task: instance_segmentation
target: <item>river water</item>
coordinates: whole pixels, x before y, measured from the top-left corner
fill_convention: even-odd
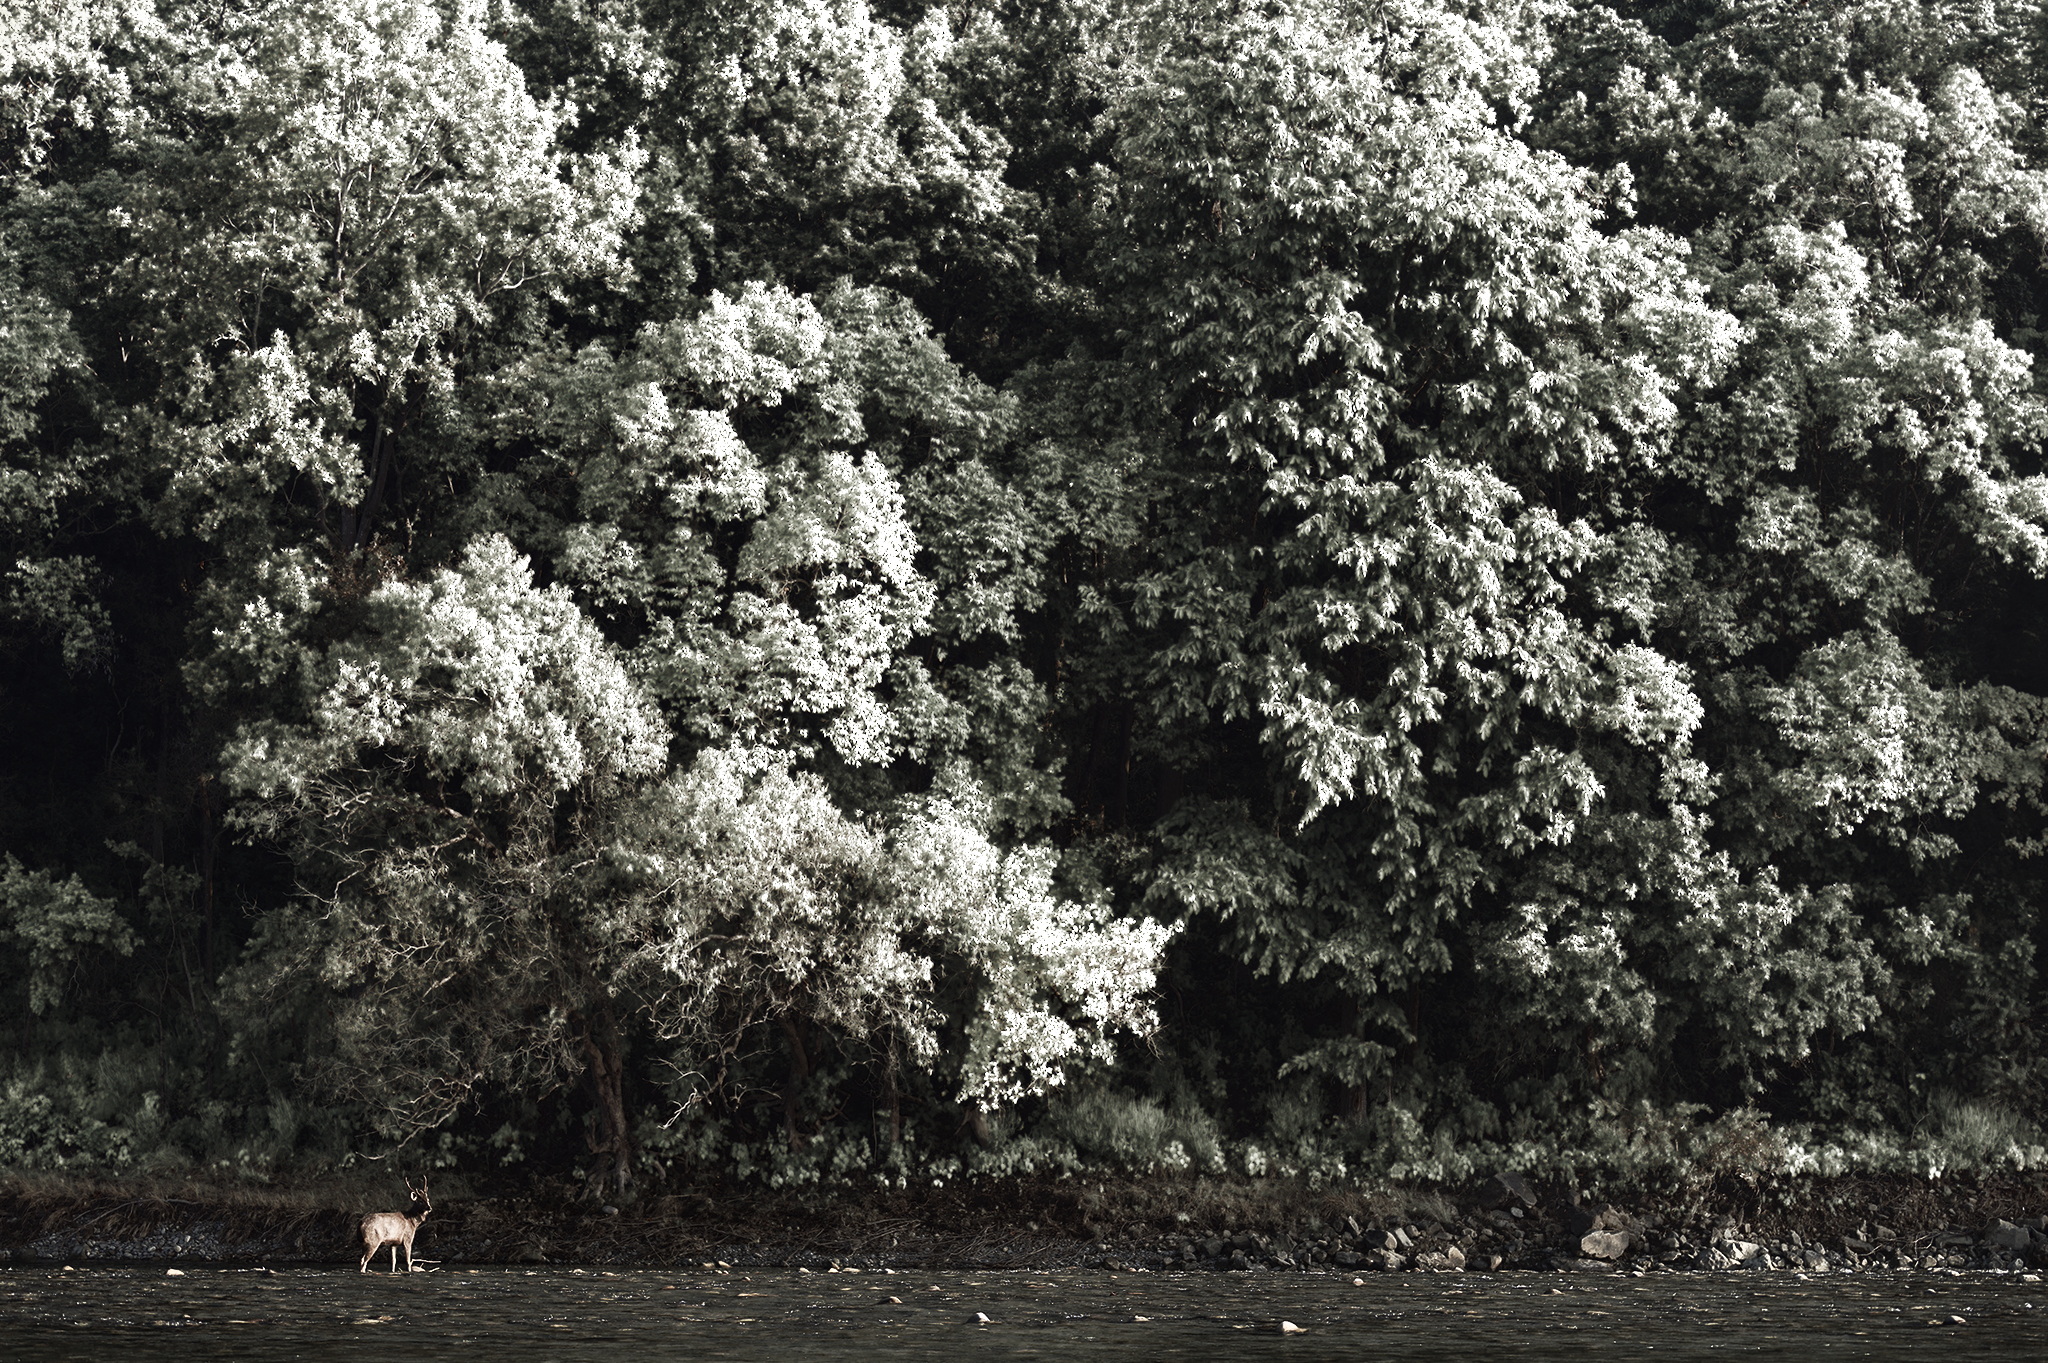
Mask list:
[[[1547,1273],[1334,1276],[1256,1273],[951,1272],[637,1271],[456,1267],[394,1275],[362,1275],[350,1269],[283,1271],[128,1265],[0,1268],[0,1361],[146,1359],[462,1360],[466,1363],[619,1363],[682,1358],[794,1363],[817,1359],[1298,1359],[1486,1360],[1488,1354],[1525,1358],[1725,1358],[1730,1352],[1834,1360],[1948,1352],[1981,1358],[2048,1359],[2048,1286],[2011,1275],[1795,1274],[1748,1272],[1599,1276]]]

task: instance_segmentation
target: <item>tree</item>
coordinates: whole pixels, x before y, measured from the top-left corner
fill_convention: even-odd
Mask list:
[[[1689,232],[1695,275],[1744,329],[1740,358],[1683,413],[1670,460],[1629,499],[1650,637],[1711,684],[1695,749],[1714,779],[1700,836],[1769,910],[1755,967],[1719,973],[1847,1008],[1806,1033],[1825,1050],[1759,1048],[1754,1063],[1735,1061],[1704,1016],[1682,1023],[1704,1053],[1683,1062],[1695,1088],[1720,1075],[1831,1120],[1879,1123],[1911,1119],[1934,1083],[2024,1104],[2041,1091],[2028,1016],[2037,1007],[2038,871],[2028,864],[2038,809],[2041,669],[2038,638],[2043,510],[2037,287],[2042,195],[2036,67],[2015,57],[2040,40],[2033,18],[1999,6],[1974,14],[1853,7],[1823,21],[1733,4],[1699,10],[1696,33],[1582,9],[1532,130],[1538,141],[1635,183],[1640,216]],[[1804,931],[1835,940],[1836,976],[1793,944]],[[1758,1004],[1755,1035],[1777,1035],[1770,1004]],[[1729,1004],[1717,1016],[1750,1016],[1751,1003]]]
[[[623,664],[559,586],[539,591],[502,538],[474,543],[459,566],[422,584],[388,583],[369,596],[364,630],[300,667],[300,720],[244,725],[228,749],[227,778],[250,799],[245,825],[291,850],[305,903],[266,914],[239,985],[249,1007],[318,981],[333,1019],[320,1079],[327,1092],[367,1103],[385,1134],[403,1138],[446,1123],[481,1086],[547,1090],[580,1073],[600,1104],[594,1185],[634,1182],[625,1059],[631,1012],[646,1011],[661,1037],[686,1041],[677,1069],[712,1074],[758,1023],[830,1025],[856,1041],[880,1038],[893,1083],[898,1045],[920,1066],[941,1057],[934,989],[949,970],[970,989],[960,1096],[987,1105],[1059,1083],[1069,1061],[1102,1051],[1111,1028],[1144,1028],[1163,927],[1110,922],[1103,906],[1058,903],[1044,853],[1000,853],[957,811],[943,805],[903,818],[890,836],[839,812],[817,778],[791,774],[774,754],[714,748],[665,782],[666,732]]]
[[[633,217],[629,153],[567,157],[560,148],[561,114],[535,103],[501,48],[485,36],[483,7],[465,2],[446,9],[412,0],[337,0],[336,4],[223,13],[201,32],[210,53],[184,98],[182,126],[151,141],[123,208],[133,221],[131,291],[147,312],[133,346],[152,363],[156,389],[130,420],[128,438],[151,449],[165,480],[150,512],[168,532],[189,530],[247,564],[271,548],[323,542],[337,562],[367,549],[403,478],[406,448],[432,465],[434,441],[408,446],[462,374],[478,335],[520,299],[618,268],[619,232]]]
[[[1494,118],[1534,87],[1512,8],[1473,18],[1419,5],[1355,26],[1335,7],[1304,5],[1255,16],[1156,17],[1157,60],[1142,65],[1116,100],[1120,185],[1100,263],[1125,322],[1129,357],[1172,434],[1158,449],[1163,487],[1123,624],[1148,650],[1134,700],[1156,761],[1189,765],[1187,788],[1244,793],[1182,796],[1163,826],[1157,897],[1231,922],[1248,958],[1283,980],[1329,976],[1356,1002],[1349,1028],[1291,1062],[1342,1080],[1357,1104],[1419,1022],[1395,1002],[1453,966],[1461,919],[1495,914],[1528,855],[1567,841],[1604,795],[1596,746],[1642,744],[1657,762],[1680,763],[1695,706],[1684,675],[1651,649],[1615,646],[1583,597],[1599,576],[1599,540],[1573,488],[1661,456],[1683,384],[1724,363],[1733,332],[1685,280],[1682,247],[1654,233],[1601,234],[1580,177],[1517,143]]]
[[[501,537],[474,542],[459,565],[418,584],[389,582],[368,596],[363,630],[286,670],[253,631],[229,642],[274,681],[296,684],[296,717],[243,724],[224,753],[225,780],[249,800],[240,822],[291,852],[304,902],[266,912],[238,986],[246,1006],[259,1009],[315,982],[329,996],[332,1033],[317,1075],[326,1092],[365,1103],[383,1134],[403,1139],[445,1123],[480,1085],[545,1089],[582,1073],[599,1099],[600,1141],[621,1186],[632,1180],[619,1007],[605,980],[603,922],[583,894],[616,808],[665,766],[667,732],[617,659],[561,588],[535,590],[527,566]]]

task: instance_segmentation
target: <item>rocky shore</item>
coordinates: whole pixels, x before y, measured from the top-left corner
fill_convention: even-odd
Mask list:
[[[1535,1270],[1593,1273],[1735,1270],[1821,1272],[1845,1269],[2034,1271],[2048,1264],[2048,1177],[2032,1173],[1954,1184],[1906,1179],[1815,1180],[1782,1185],[1735,1183],[1714,1196],[1600,1200],[1504,1172],[1465,1189],[1312,1190],[1274,1180],[1004,1181],[907,1192],[791,1195],[695,1191],[619,1208],[531,1195],[466,1195],[441,1191],[416,1243],[425,1264],[578,1264],[664,1268],[786,1267],[816,1271],[922,1267],[1363,1273]],[[286,1195],[187,1186],[171,1192],[94,1185],[0,1189],[0,1259],[43,1262],[138,1261],[354,1266],[356,1225],[368,1207],[310,1191]]]

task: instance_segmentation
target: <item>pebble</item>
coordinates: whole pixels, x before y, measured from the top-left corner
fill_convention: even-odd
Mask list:
[[[166,1270],[166,1276],[187,1276],[186,1271],[176,1268],[170,1268]]]
[[[987,1325],[992,1323],[991,1318],[984,1313],[977,1312],[974,1318],[974,1323],[981,1325]]]
[[[1283,1335],[1306,1333],[1306,1329],[1290,1321],[1282,1320],[1279,1325],[1279,1332]]]

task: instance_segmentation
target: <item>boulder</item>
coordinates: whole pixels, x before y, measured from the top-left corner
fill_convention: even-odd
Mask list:
[[[1641,1225],[1631,1214],[1610,1204],[1602,1203],[1595,1205],[1574,1207],[1567,1215],[1566,1226],[1567,1234],[1575,1238],[1597,1231],[1628,1233],[1634,1235],[1640,1231]]]
[[[2033,1235],[2027,1228],[1999,1219],[1988,1228],[1985,1238],[1993,1246],[2015,1251],[2023,1251],[2031,1248]]]
[[[1348,1251],[1340,1251],[1332,1256],[1332,1262],[1340,1269],[1355,1269],[1364,1263],[1364,1257],[1356,1252]]]
[[[1727,1239],[1718,1243],[1715,1247],[1730,1260],[1739,1264],[1744,1264],[1756,1259],[1763,1253],[1763,1247],[1757,1243],[1731,1239]]]
[[[1229,1247],[1224,1240],[1218,1237],[1211,1237],[1202,1241],[1197,1248],[1202,1258],[1212,1259],[1223,1256]]]
[[[1526,1181],[1518,1172],[1502,1171],[1483,1182],[1475,1192],[1475,1200],[1483,1210],[1499,1209],[1515,1203],[1532,1208],[1537,1204],[1535,1194]]]
[[[1606,1260],[1618,1260],[1624,1257],[1632,1247],[1633,1238],[1625,1232],[1594,1230],[1581,1236],[1578,1243],[1582,1257]]]
[[[1394,1234],[1380,1230],[1371,1230],[1360,1237],[1361,1247],[1368,1252],[1375,1251],[1393,1252],[1400,1248],[1400,1241]]]

